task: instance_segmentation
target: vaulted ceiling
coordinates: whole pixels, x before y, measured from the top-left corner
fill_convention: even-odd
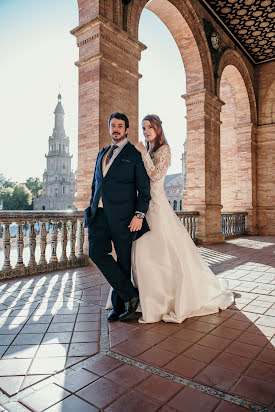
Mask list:
[[[200,1],[220,25],[234,40],[248,56],[254,64],[264,63],[275,59],[275,0],[200,0]]]

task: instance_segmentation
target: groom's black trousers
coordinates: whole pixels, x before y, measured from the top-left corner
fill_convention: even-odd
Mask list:
[[[98,208],[91,229],[90,227],[88,232],[89,244],[89,256],[98,267],[113,288],[112,299],[113,306],[118,310],[123,311],[125,302],[138,295],[137,289],[133,285],[131,281],[131,258],[132,234],[127,226],[127,224],[122,234],[119,230],[111,230],[105,215],[103,208]],[[117,262],[110,253],[112,252],[112,245],[111,241],[113,241],[114,246],[117,256]]]

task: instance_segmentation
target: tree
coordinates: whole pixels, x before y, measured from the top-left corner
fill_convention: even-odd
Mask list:
[[[8,187],[1,190],[1,198],[3,205],[3,210],[28,210],[32,209],[32,193],[25,184],[17,184],[13,187]]]
[[[34,197],[32,198],[41,196],[42,192],[42,184],[39,178],[36,177],[36,178],[31,177],[26,180],[25,184],[27,187],[31,192],[33,196]]]
[[[3,186],[6,179],[5,178],[3,174],[4,173],[0,173],[0,188],[1,190]]]
[[[3,174],[4,173],[0,173],[0,190],[4,189],[3,188],[13,187],[18,183],[10,181],[10,179],[6,179]]]

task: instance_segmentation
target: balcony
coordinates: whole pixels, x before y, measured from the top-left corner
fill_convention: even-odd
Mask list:
[[[181,324],[139,324],[136,319],[130,322],[114,322],[108,325],[105,307],[109,286],[96,267],[87,265],[82,212],[42,212],[1,212],[0,218],[4,225],[3,244],[5,250],[0,285],[0,404],[6,411],[100,411],[138,411],[141,407],[146,410],[164,410],[171,411],[194,410],[236,411],[249,410],[266,411],[275,406],[274,362],[275,306],[275,266],[274,253],[275,237],[232,237],[233,228],[239,235],[240,220],[243,230],[245,217],[232,219],[232,215],[223,215],[227,223],[235,222],[224,244],[197,247],[217,277],[227,279],[235,294],[235,304],[228,309],[212,315],[187,319]],[[177,213],[195,241],[197,213]],[[10,238],[9,228],[12,222],[17,222],[17,238]],[[23,225],[26,220],[29,225],[28,237],[23,238]],[[36,231],[35,221],[40,221],[40,229]]]
[[[0,211],[0,223],[3,227],[2,239],[0,236],[0,249],[4,250],[0,255],[0,278],[15,277],[40,273],[44,273],[60,269],[84,266],[88,264],[88,257],[84,253],[83,247],[85,242],[84,221],[83,212],[67,211]],[[238,236],[245,234],[246,226],[246,213],[223,213],[221,221],[222,231],[226,238]],[[198,212],[183,212],[176,212],[179,219],[186,228],[194,242],[197,243],[196,234],[196,219],[200,216]],[[28,227],[27,236],[24,236],[24,227]],[[13,227],[13,231],[11,234],[11,227]]]

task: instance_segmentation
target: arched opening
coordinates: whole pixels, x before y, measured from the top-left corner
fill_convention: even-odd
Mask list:
[[[224,69],[222,73],[220,85],[220,98],[225,103],[221,112],[221,135],[220,139],[221,149],[221,202],[225,211],[242,211],[247,209],[251,203],[251,159],[249,153],[246,153],[246,140],[247,134],[251,133],[251,118],[249,100],[248,95],[244,81],[240,73],[236,67],[232,65],[227,65]]]
[[[186,75],[186,93],[192,93],[201,90],[205,88],[210,91],[214,92],[214,79],[212,71],[208,69],[212,67],[211,58],[202,23],[196,13],[190,0],[186,0],[183,2],[177,2],[165,0],[143,0],[139,1],[133,1],[129,8],[127,20],[133,24],[127,28],[130,35],[137,39],[140,21],[136,17],[141,15],[144,8],[153,12],[167,27],[174,39],[178,47],[184,64]]]
[[[154,113],[159,116],[162,122],[165,135],[171,150],[171,161],[167,174],[168,175],[181,172],[181,154],[183,150],[183,143],[186,137],[186,105],[181,96],[186,92],[186,83],[185,72],[182,58],[177,45],[169,30],[158,16],[145,8],[144,8],[141,15],[139,27],[139,40],[148,47],[141,55],[141,60],[139,64],[139,73],[143,76],[139,81],[139,134],[141,141],[144,141],[142,130],[142,120],[146,114]]]
[[[173,210],[176,211],[177,211],[177,202],[178,201],[174,200],[173,205]]]

